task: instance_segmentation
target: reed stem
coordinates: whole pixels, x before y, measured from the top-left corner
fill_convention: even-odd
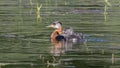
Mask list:
[[[109,5],[110,6],[111,6],[110,2],[107,1],[109,0],[104,0],[104,6],[105,4],[104,11],[104,17],[105,23],[107,20],[108,14],[107,10]]]
[[[42,20],[42,16],[41,18],[40,13],[41,15],[40,11],[42,7],[42,4],[39,5],[37,2],[37,13],[36,11],[37,17],[37,23],[40,22],[41,24]]]
[[[115,56],[113,52],[112,54],[112,64],[116,63],[115,62]]]
[[[33,8],[33,4],[32,0],[30,0],[30,4],[31,8],[30,11],[30,15],[32,15]]]

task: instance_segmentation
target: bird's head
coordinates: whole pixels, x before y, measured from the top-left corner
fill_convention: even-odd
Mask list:
[[[56,21],[54,22],[50,25],[46,27],[51,27],[57,29],[61,28],[62,27],[62,23],[58,21]]]

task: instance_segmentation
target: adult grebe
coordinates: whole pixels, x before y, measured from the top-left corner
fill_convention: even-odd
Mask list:
[[[51,25],[50,25],[46,27],[51,27],[55,29],[52,33],[50,37],[51,38],[51,42],[55,42],[53,43],[57,42],[65,40],[64,41],[74,42],[72,43],[77,43],[82,42],[80,41],[84,38],[83,37],[82,33],[75,33],[71,27],[62,29],[62,23],[58,21],[53,22]]]

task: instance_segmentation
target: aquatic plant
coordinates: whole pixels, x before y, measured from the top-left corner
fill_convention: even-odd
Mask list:
[[[87,46],[87,41],[86,39],[83,43],[87,52],[89,51],[88,44]]]
[[[108,3],[108,0],[104,0],[105,4],[109,6],[112,6],[109,1]]]
[[[30,16],[32,14],[33,8],[33,4],[32,0],[28,1],[30,2],[31,9],[30,10]]]
[[[67,5],[68,4],[65,0],[64,4]]]
[[[37,12],[36,10],[37,18],[37,24],[39,21],[42,22],[42,17],[40,16],[40,12],[42,5],[41,3],[40,6],[37,2]]]
[[[21,20],[21,22],[23,22],[22,13],[22,0],[19,0],[19,12]]]
[[[105,4],[104,11],[104,17],[105,23],[107,21],[107,17],[108,13],[107,10],[107,6]]]
[[[115,56],[113,52],[112,54],[112,64],[116,63],[115,62]]]
[[[105,4],[104,9],[104,19],[106,23],[107,19],[108,13],[107,11],[109,5],[110,6],[112,5],[107,1],[109,0],[104,0],[104,6]]]
[[[18,0],[18,7],[19,19],[20,21],[17,22],[18,27],[17,25],[17,31],[21,32],[21,27],[18,25],[22,25],[20,24],[23,23],[22,10],[22,0]]]

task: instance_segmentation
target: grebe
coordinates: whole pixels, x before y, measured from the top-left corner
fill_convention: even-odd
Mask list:
[[[84,38],[83,37],[82,33],[75,33],[71,27],[66,28],[62,29],[62,23],[58,21],[53,22],[51,25],[50,25],[46,27],[51,27],[55,29],[52,33],[50,37],[51,38],[51,42],[55,43],[56,42],[65,41],[74,42],[72,43],[77,43],[82,42],[80,41]]]

